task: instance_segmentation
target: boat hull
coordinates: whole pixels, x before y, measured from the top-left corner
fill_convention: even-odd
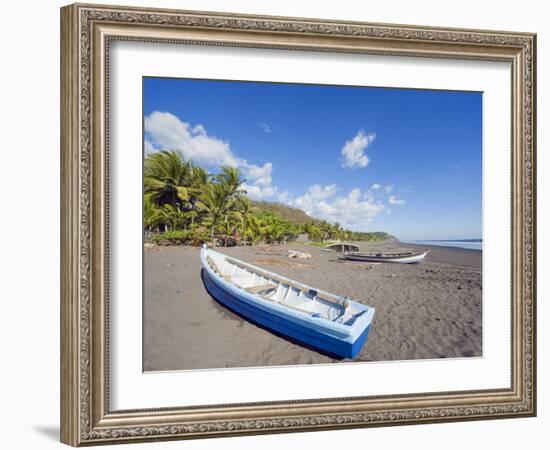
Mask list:
[[[326,252],[342,253],[351,252],[359,252],[359,246],[351,244],[341,243],[335,243],[337,244],[332,244],[325,247],[321,249],[321,251]]]
[[[388,257],[380,256],[382,257],[349,253],[344,255],[343,259],[352,261],[373,262],[399,263],[402,264],[413,264],[422,262],[426,256],[428,252],[423,252],[423,253],[405,256],[392,257]]]
[[[217,301],[249,321],[278,335],[311,349],[339,359],[344,358],[354,358],[358,355],[368,338],[371,327],[370,323],[354,340],[344,339],[326,334],[320,331],[290,320],[275,314],[250,302],[245,301],[228,290],[217,276],[213,275],[204,268],[202,272],[203,281],[210,295]]]

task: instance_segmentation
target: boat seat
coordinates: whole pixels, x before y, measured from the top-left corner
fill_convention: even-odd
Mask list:
[[[246,291],[251,292],[249,293],[265,296],[268,292],[276,290],[277,286],[272,284],[263,284],[265,285],[260,285],[252,286],[248,288],[246,288]]]

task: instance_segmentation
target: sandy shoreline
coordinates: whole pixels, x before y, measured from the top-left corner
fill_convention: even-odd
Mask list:
[[[426,249],[430,249],[430,255],[429,260],[432,262],[452,265],[469,267],[482,269],[482,250],[465,249],[447,246],[426,245],[410,244],[400,244],[398,245],[409,248],[421,250]]]
[[[430,248],[431,252],[424,263],[418,265],[376,264],[338,261],[335,254],[322,252],[319,248],[302,245],[290,245],[220,248],[222,252],[280,274],[333,293],[347,296],[376,308],[376,314],[368,341],[355,361],[376,361],[481,356],[482,327],[482,302],[481,251],[435,246],[423,246],[388,242],[381,244],[360,244],[363,251],[376,250]],[[200,276],[199,248],[190,247],[164,247],[144,250],[144,371],[325,363],[338,361],[284,339],[252,324],[218,304],[206,291]],[[297,260],[286,258],[288,248],[312,253],[312,260]]]

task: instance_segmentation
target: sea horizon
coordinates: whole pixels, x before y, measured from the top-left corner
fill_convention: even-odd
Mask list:
[[[482,250],[483,245],[483,241],[480,237],[475,239],[434,239],[412,240],[402,240],[403,243],[418,244],[453,247],[460,248],[476,250]]]

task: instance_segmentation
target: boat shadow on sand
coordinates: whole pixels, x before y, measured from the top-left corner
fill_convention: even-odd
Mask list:
[[[293,339],[288,336],[271,329],[266,328],[261,324],[249,317],[245,316],[232,308],[218,301],[214,295],[208,288],[207,284],[205,281],[205,269],[201,268],[201,279],[206,290],[210,296],[221,308],[220,312],[223,314],[228,311],[239,318],[244,322],[247,322],[265,331],[290,343],[338,361],[354,361],[354,360],[330,353],[331,352],[322,351],[317,348],[298,341]]]

